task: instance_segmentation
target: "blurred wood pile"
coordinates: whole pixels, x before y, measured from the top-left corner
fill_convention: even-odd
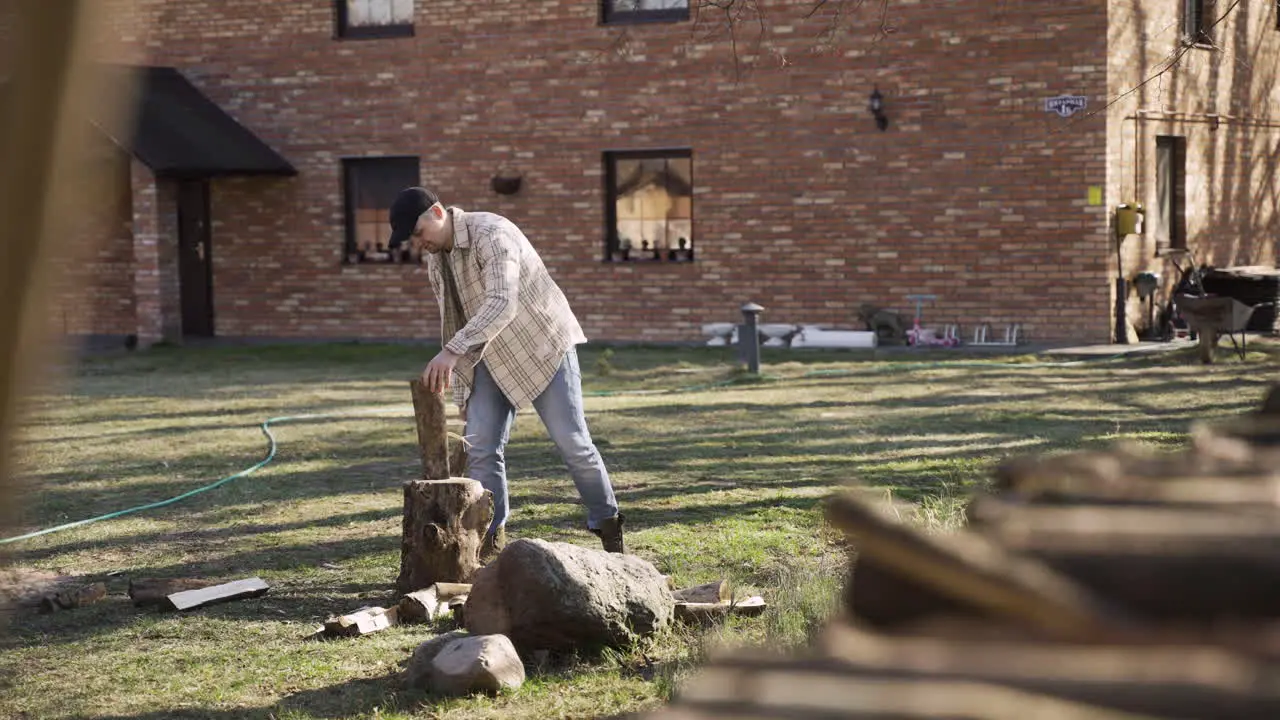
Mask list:
[[[670,705],[643,717],[649,720],[732,718],[855,718],[1003,720],[1150,719],[1275,720],[1280,715],[1280,411],[1280,385],[1256,413],[1194,427],[1188,449],[1175,453],[1155,453],[1122,444],[1104,451],[1013,458],[997,467],[992,490],[970,500],[964,531],[930,535],[909,525],[883,499],[851,491],[830,500],[828,521],[846,533],[857,553],[840,613],[822,629],[815,644],[798,655],[737,651],[714,658],[687,682]]]

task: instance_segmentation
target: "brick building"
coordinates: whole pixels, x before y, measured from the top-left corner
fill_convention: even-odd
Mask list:
[[[1272,0],[1114,0],[890,1],[734,0],[729,13],[685,0],[547,0],[535,4],[473,0],[140,0],[112,17],[126,53],[101,59],[149,67],[139,133],[116,133],[102,155],[129,189],[102,208],[107,232],[86,261],[70,267],[57,321],[71,335],[139,336],[144,342],[187,335],[275,338],[434,338],[438,332],[434,300],[417,259],[380,253],[388,199],[403,185],[426,182],[452,204],[502,213],[518,222],[543,255],[593,340],[700,341],[702,323],[731,320],[744,300],[766,306],[766,321],[856,327],[862,302],[910,312],[909,293],[937,295],[925,316],[930,323],[1018,322],[1034,341],[1107,341],[1115,328],[1116,279],[1155,269],[1167,285],[1171,267],[1159,251],[1184,244],[1215,265],[1275,265],[1278,197],[1280,22]],[[1116,246],[1113,208],[1138,201],[1147,209],[1145,230]],[[1126,320],[1140,328],[1147,313],[1128,290]],[[873,90],[884,99],[880,118],[868,110]]]

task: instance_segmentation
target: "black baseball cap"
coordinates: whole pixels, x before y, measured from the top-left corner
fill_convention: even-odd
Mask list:
[[[389,249],[395,250],[411,236],[421,215],[439,201],[435,193],[423,187],[408,187],[399,193],[390,207],[389,218],[392,232],[387,244]]]

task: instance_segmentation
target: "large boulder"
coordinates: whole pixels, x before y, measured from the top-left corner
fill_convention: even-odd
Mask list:
[[[524,666],[511,641],[503,635],[488,635],[478,636],[456,631],[432,639],[419,646],[411,658],[407,672],[409,685],[442,695],[464,695],[479,692],[493,694],[505,689],[519,688],[525,680]]]
[[[509,544],[493,562],[476,573],[464,610],[465,627],[474,634],[505,634],[520,651],[586,649],[624,646],[638,637],[650,635],[673,620],[674,600],[663,575],[650,563],[633,555],[615,554],[564,543],[522,539]]]

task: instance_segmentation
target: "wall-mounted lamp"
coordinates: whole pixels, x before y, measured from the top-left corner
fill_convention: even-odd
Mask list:
[[[521,188],[523,176],[518,171],[508,170],[503,170],[491,178],[491,189],[498,194],[508,195],[512,195],[518,192]]]
[[[889,122],[887,117],[883,111],[883,97],[876,87],[870,96],[868,108],[875,118],[877,127],[883,132],[887,129]]]

